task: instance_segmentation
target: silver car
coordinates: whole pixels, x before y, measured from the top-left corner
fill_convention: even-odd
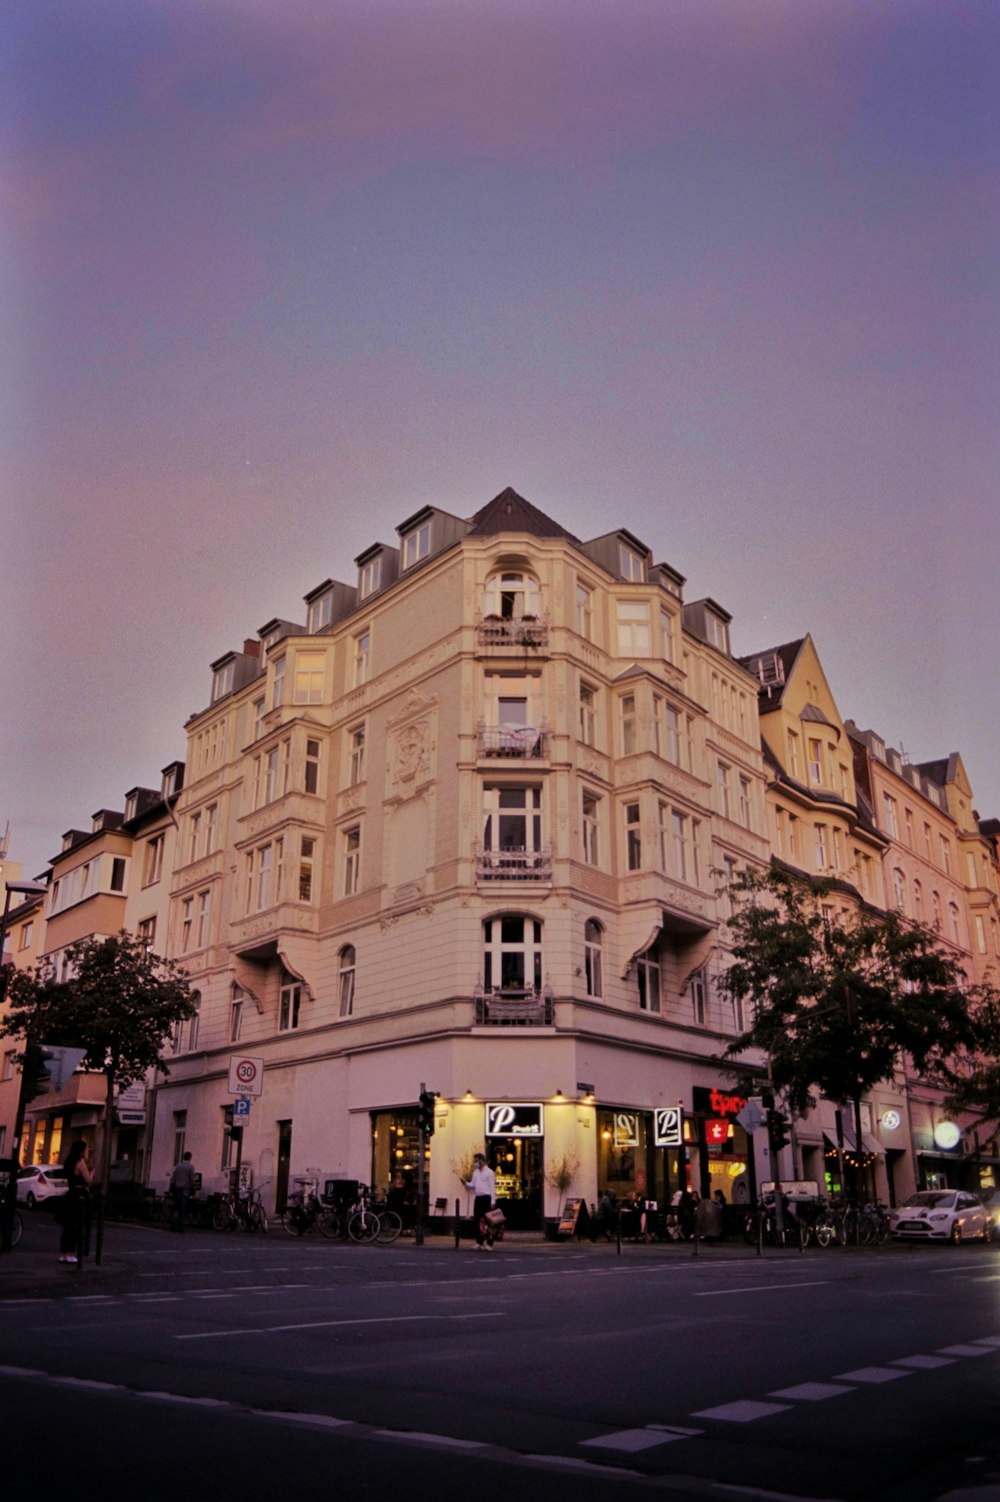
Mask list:
[[[910,1196],[903,1205],[889,1211],[890,1232],[894,1237],[918,1240],[949,1240],[956,1244],[968,1239],[979,1238],[988,1243],[992,1240],[993,1220],[989,1212],[977,1196],[960,1190],[942,1189],[920,1191]]]

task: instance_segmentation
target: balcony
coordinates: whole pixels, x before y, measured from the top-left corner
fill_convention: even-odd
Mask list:
[[[475,991],[475,1026],[552,1026],[554,1022],[554,1002],[552,993],[548,985],[540,990],[533,987],[494,988],[487,991],[479,983]]]
[[[488,726],[481,722],[477,731],[477,754],[481,757],[512,759],[533,759],[544,758],[548,753],[549,732],[545,726],[512,725]]]
[[[496,850],[479,847],[476,852],[476,876],[478,881],[498,881],[527,882],[552,880],[552,853],[550,848],[531,850],[515,847]]]
[[[478,646],[508,649],[523,649],[547,647],[549,638],[549,625],[546,617],[523,616],[512,618],[490,615],[481,618],[477,624],[477,642]]]

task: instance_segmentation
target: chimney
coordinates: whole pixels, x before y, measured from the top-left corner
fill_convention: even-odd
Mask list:
[[[256,639],[245,639],[243,646],[243,654],[251,657],[258,658],[260,654],[260,642]]]

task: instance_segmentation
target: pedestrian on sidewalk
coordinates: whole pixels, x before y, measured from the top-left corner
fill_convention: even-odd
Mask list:
[[[466,1188],[472,1190],[474,1196],[473,1215],[475,1224],[477,1249],[492,1249],[492,1242],[487,1233],[486,1214],[495,1206],[496,1196],[496,1179],[494,1171],[489,1167],[483,1153],[475,1153],[474,1158],[474,1167],[470,1180],[464,1182]]]
[[[90,1187],[93,1181],[93,1174],[86,1160],[87,1144],[84,1139],[76,1139],[70,1149],[64,1164],[68,1193],[57,1202],[57,1216],[60,1226],[60,1241],[59,1262],[74,1265],[78,1264],[82,1245],[85,1241],[90,1204]]]
[[[197,1176],[192,1163],[192,1153],[188,1150],[174,1167],[169,1184],[169,1192],[172,1198],[170,1217],[170,1229],[177,1232],[183,1232],[187,1206],[197,1189]]]

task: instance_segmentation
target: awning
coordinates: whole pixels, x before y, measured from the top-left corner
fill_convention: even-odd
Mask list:
[[[862,1145],[865,1153],[874,1156],[881,1156],[885,1152],[882,1144],[870,1134],[862,1131]],[[843,1130],[843,1151],[852,1154],[856,1153],[856,1141],[854,1131],[845,1126]],[[836,1151],[838,1145],[836,1139],[824,1132],[824,1141]]]

